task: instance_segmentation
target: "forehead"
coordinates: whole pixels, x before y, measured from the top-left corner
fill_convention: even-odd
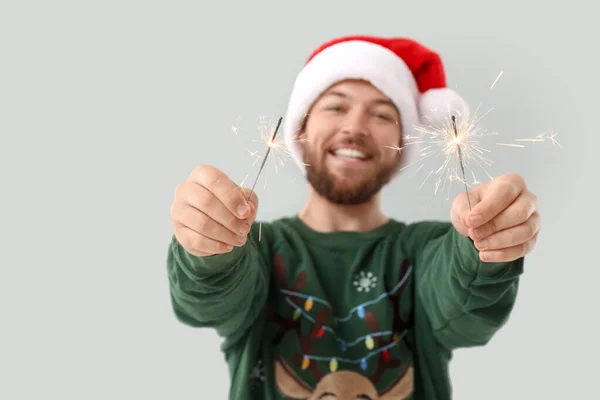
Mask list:
[[[375,102],[377,103],[393,105],[392,101],[384,93],[367,81],[361,80],[348,79],[335,83],[324,91],[319,98],[319,100],[329,98],[343,98],[349,100],[363,102]]]

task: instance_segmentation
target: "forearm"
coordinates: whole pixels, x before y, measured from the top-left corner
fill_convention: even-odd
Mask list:
[[[422,275],[419,280],[418,294],[426,307],[428,316],[439,342],[448,349],[481,345],[487,343],[501,326],[505,323],[513,308],[517,294],[519,277],[523,271],[523,258],[507,263],[487,263],[480,261],[477,251],[470,239],[461,235],[451,228],[447,233],[432,240],[425,248],[421,257],[422,268],[417,268]]]
[[[167,263],[171,301],[175,315],[182,322],[193,327],[214,327],[220,336],[227,337],[244,332],[253,322],[266,301],[268,280],[266,269],[260,259],[260,256],[250,234],[247,242],[244,246],[235,248],[229,253],[206,257],[197,257],[188,253],[173,237],[169,249]]]

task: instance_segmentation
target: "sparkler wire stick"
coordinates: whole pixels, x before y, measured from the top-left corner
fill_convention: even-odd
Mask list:
[[[283,118],[281,117],[280,117],[269,144],[267,151],[259,169],[258,173],[247,199],[248,201],[252,193],[253,192],[257,182],[263,169],[271,149],[280,126]]]
[[[457,148],[459,160],[460,165],[463,177],[463,182],[465,186],[465,189],[469,206],[469,210],[472,210],[469,196],[468,187],[466,182],[466,178],[465,173],[461,148],[460,143],[457,143]],[[454,132],[455,139],[459,140],[458,136],[458,132],[456,124],[456,118],[453,114],[452,119],[452,121]]]

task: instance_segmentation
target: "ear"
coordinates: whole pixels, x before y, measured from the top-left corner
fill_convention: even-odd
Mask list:
[[[275,363],[275,382],[280,393],[285,396],[292,399],[307,399],[312,394],[311,390],[302,384],[294,377],[292,372],[278,359]]]
[[[312,111],[312,107],[304,116],[301,121],[299,127],[295,133],[295,140],[298,141],[301,146],[303,146],[306,141],[306,130],[310,113]]]
[[[401,379],[399,379],[393,387],[380,397],[380,400],[403,400],[408,399],[413,392],[414,388],[414,382],[413,384],[414,375],[414,371],[412,366],[410,366],[403,375]]]

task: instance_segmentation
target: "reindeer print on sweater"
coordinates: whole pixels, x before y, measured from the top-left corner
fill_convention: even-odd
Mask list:
[[[405,259],[393,277],[386,275],[386,268],[377,267],[344,273],[337,282],[333,276],[334,286],[327,287],[322,284],[324,276],[317,276],[317,271],[298,268],[289,268],[283,255],[276,255],[273,263],[274,285],[277,298],[267,308],[267,317],[273,329],[274,367],[275,382],[279,393],[289,399],[329,399],[400,400],[409,398],[413,390],[413,370],[409,336],[411,319],[410,306],[410,294],[412,267]]]

